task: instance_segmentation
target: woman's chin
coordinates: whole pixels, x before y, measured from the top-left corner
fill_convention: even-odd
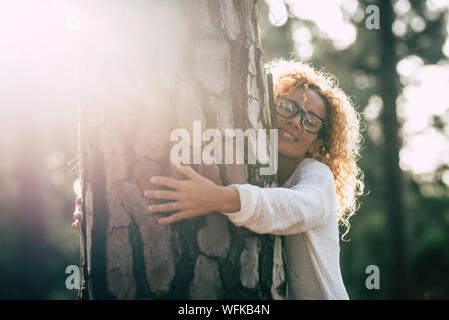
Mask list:
[[[298,150],[299,149],[297,145],[292,145],[288,143],[283,143],[279,141],[278,148],[278,152],[279,156],[289,158],[301,158],[305,155]]]

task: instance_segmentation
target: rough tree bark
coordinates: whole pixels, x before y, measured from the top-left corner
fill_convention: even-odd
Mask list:
[[[80,97],[80,139],[81,177],[83,198],[82,247],[84,277],[82,298],[102,299],[272,299],[273,278],[277,288],[283,278],[273,271],[274,236],[256,235],[243,228],[237,228],[218,212],[167,226],[158,225],[157,218],[147,213],[148,202],[143,196],[144,189],[156,188],[148,182],[153,175],[178,176],[169,158],[171,145],[170,134],[176,127],[192,131],[193,120],[201,121],[202,129],[211,128],[269,128],[271,124],[268,83],[263,69],[254,0],[236,1],[197,0],[155,1],[142,0],[129,2],[124,0],[80,1]],[[266,180],[258,176],[256,167],[244,165],[201,165],[193,165],[200,173],[219,184],[242,183],[266,184]]]

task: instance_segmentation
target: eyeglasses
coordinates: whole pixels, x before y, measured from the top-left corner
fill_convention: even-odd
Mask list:
[[[313,134],[318,134],[322,129],[327,124],[326,121],[311,111],[307,111],[301,108],[296,101],[287,98],[283,96],[278,96],[278,100],[276,104],[276,110],[279,115],[285,118],[289,119],[294,117],[299,113],[301,113],[301,123],[304,129]]]

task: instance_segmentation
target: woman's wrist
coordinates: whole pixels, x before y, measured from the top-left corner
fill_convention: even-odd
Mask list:
[[[238,191],[236,188],[223,186],[219,186],[219,189],[218,189],[220,201],[218,211],[225,213],[230,213],[240,211],[240,200]]]

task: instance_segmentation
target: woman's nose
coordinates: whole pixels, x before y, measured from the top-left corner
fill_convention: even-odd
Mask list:
[[[288,119],[288,124],[296,129],[299,129],[301,124],[300,115],[298,115],[292,118]]]

